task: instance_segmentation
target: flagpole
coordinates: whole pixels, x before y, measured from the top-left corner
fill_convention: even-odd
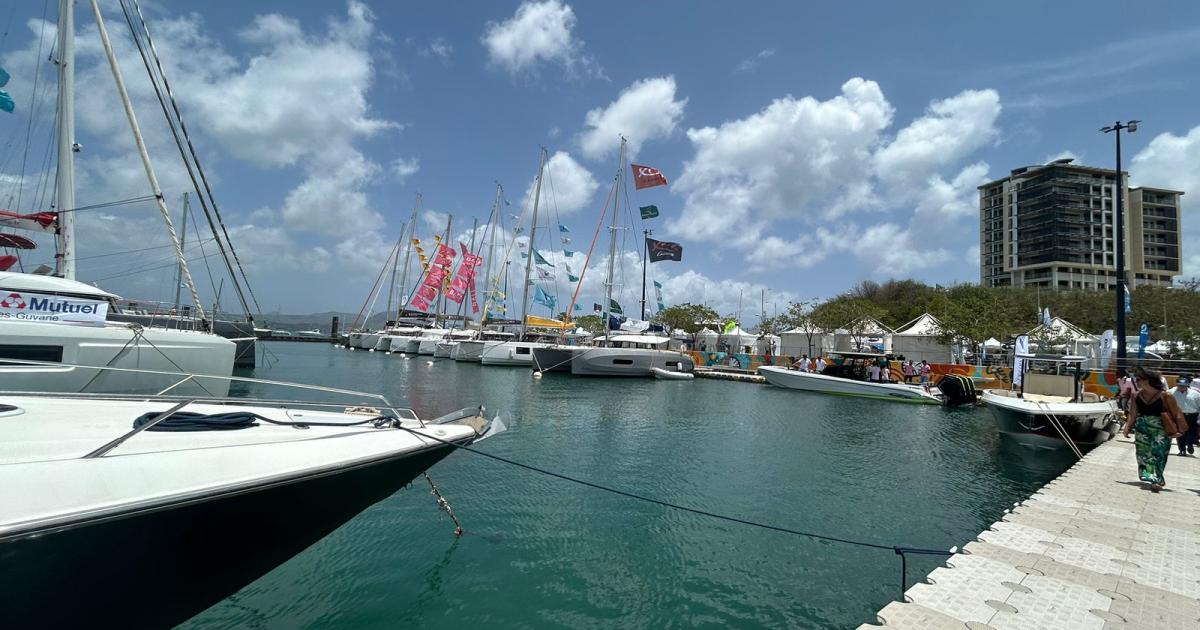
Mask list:
[[[644,230],[644,248],[642,265],[643,269],[641,304],[641,318],[644,322],[646,319],[646,272],[648,253],[648,240],[653,231],[650,230]]]
[[[540,149],[538,174],[535,186],[530,234],[528,244],[528,255],[526,259],[525,279],[523,289],[523,298],[521,312],[521,334],[519,340],[524,340],[527,330],[527,309],[529,294],[528,288],[530,283],[530,277],[534,263],[534,247],[539,203],[547,151],[544,146]]]
[[[416,193],[414,205],[407,227],[408,239],[404,263],[401,280],[401,288],[397,306],[396,317],[397,323],[401,318],[401,314],[404,310],[410,297],[408,281],[411,256],[414,245],[413,240],[415,237],[416,221],[422,198],[420,193]],[[402,238],[405,231],[402,229]]]
[[[489,309],[494,297],[495,287],[489,288],[492,278],[492,260],[495,255],[495,247],[496,223],[498,222],[503,191],[501,184],[496,181],[496,194],[489,222],[484,235],[487,242],[488,252],[484,281],[485,297],[483,309],[480,315],[478,330],[482,333],[484,322],[488,315]],[[481,251],[485,245],[481,242]]]

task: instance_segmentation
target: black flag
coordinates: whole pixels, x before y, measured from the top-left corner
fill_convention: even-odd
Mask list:
[[[681,261],[682,255],[682,247],[679,243],[663,241],[659,241],[654,239],[646,238],[648,258],[651,263],[667,260],[676,261]]]

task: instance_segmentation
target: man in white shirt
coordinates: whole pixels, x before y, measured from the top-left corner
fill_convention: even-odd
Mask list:
[[[818,374],[823,373],[827,365],[823,357],[818,357],[816,360],[815,366],[813,371]]]
[[[1175,398],[1186,420],[1188,428],[1184,434],[1177,438],[1177,445],[1181,456],[1193,455],[1198,441],[1197,430],[1197,422],[1200,415],[1200,393],[1190,387],[1191,379],[1187,377],[1179,377],[1176,381],[1176,387],[1172,390],[1172,394]]]

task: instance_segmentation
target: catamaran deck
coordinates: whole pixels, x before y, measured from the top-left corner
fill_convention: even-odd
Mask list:
[[[1166,470],[1167,488],[1155,495],[1137,481],[1133,441],[1119,437],[1093,450],[1073,467],[1012,510],[927,577],[927,582],[911,586],[904,596],[909,603],[892,602],[877,614],[884,628],[921,630],[962,629],[1167,629],[1200,627],[1200,458],[1170,456]],[[864,623],[859,630],[881,627]]]

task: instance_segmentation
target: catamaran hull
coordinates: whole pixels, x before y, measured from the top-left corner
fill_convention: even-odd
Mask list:
[[[368,507],[388,497],[449,454],[454,447],[441,445],[420,451],[220,495],[38,531],[0,539],[0,590],[6,603],[0,607],[0,627],[87,627],[115,619],[124,627],[163,628],[175,626],[225,598],[320,540]]]
[[[457,361],[479,363],[481,359],[481,355],[485,347],[485,341],[470,340],[459,342],[452,352],[452,358]]]
[[[769,383],[779,387],[816,393],[871,398],[907,403],[926,404],[941,404],[941,400],[918,386],[860,381],[788,369],[775,366],[763,366],[758,368],[758,374],[766,378]]]
[[[535,349],[548,347],[548,344],[537,342],[499,342],[495,344],[487,344],[481,354],[481,364],[491,366],[524,367],[529,368],[533,366],[532,353]]]
[[[574,356],[589,349],[578,347],[547,347],[545,348],[534,348],[533,353],[533,360],[532,365],[533,369],[544,372],[561,372],[570,373],[572,361]]]
[[[571,361],[571,374],[578,376],[632,377],[653,377],[652,367],[666,370],[691,372],[694,368],[694,362],[687,356],[674,351],[628,348],[593,348],[586,352],[575,354]]]
[[[460,342],[440,342],[435,345],[433,356],[436,358],[450,358],[454,349]]]
[[[419,340],[417,351],[417,355],[433,356],[437,345],[437,344],[441,342],[441,338],[423,338]]]
[[[359,347],[363,349],[374,350],[379,342],[380,338],[383,337],[383,333],[371,333],[367,334],[364,334],[361,338]]]
[[[1057,420],[1067,435],[1082,450],[1088,450],[1102,444],[1115,436],[1117,429],[1117,406],[1115,401],[1108,401],[1089,403],[1038,403],[984,391],[981,400],[989,409],[1000,433],[1009,437],[1024,447],[1036,450],[1055,450],[1069,447],[1066,441],[1055,427],[1050,416]]]

